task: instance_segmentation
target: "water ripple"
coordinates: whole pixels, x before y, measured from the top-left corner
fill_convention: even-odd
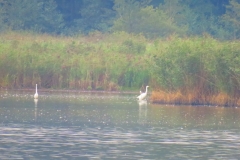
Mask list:
[[[1,125],[0,136],[0,159],[27,159],[25,158],[46,159],[62,158],[69,159],[75,158],[98,159],[112,159],[114,158],[121,159],[194,159],[198,158],[205,159],[236,159],[240,157],[239,149],[240,147],[240,136],[239,132],[222,130],[217,132],[194,130],[180,130],[174,129],[170,130],[166,130],[162,128],[144,128],[143,130],[123,129],[112,127],[103,127],[103,129],[74,126],[76,127],[40,127],[29,125]],[[154,130],[154,132],[150,132],[146,130]]]
[[[38,101],[33,101],[33,94],[29,93],[15,93],[5,92],[0,94],[0,159],[168,159],[172,160],[179,159],[239,159],[240,155],[239,151],[240,145],[240,108],[210,107],[174,106],[163,106],[151,104],[149,102],[139,103],[136,100],[134,95],[121,95],[102,94],[98,95],[86,94],[60,94],[39,93],[40,97]]]

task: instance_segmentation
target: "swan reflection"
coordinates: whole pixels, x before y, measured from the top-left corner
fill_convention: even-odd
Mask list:
[[[37,119],[37,111],[38,99],[34,99],[35,109],[35,122]]]
[[[140,100],[138,101],[139,107],[139,122],[145,122],[147,119],[147,100]]]
[[[37,99],[38,99],[37,84],[36,83],[36,90],[34,91],[36,91],[34,95],[34,100]]]

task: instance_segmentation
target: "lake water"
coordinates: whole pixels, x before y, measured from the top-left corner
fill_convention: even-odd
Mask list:
[[[211,106],[187,106],[157,105],[144,101],[139,103],[136,99],[137,94],[95,93],[43,92],[39,92],[39,101],[34,101],[32,92],[0,91],[0,159],[81,159],[85,160],[90,159],[168,159],[172,160],[187,159],[232,159],[240,159],[240,108],[231,108]]]

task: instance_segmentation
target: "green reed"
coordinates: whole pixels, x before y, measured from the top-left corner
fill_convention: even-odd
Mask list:
[[[33,88],[36,83],[43,88],[79,89],[84,90],[109,90],[136,89],[146,85],[150,85],[153,92],[158,90],[170,93],[174,92],[184,94],[194,94],[194,103],[198,103],[199,99],[205,99],[209,95],[215,95],[219,93],[223,93],[232,97],[234,102],[239,95],[240,77],[240,48],[239,41],[219,41],[208,36],[200,37],[192,37],[180,38],[174,35],[165,39],[160,39],[150,40],[141,35],[134,35],[121,32],[109,34],[94,33],[87,36],[79,35],[75,37],[67,37],[10,32],[1,35],[0,42],[0,86],[6,88]]]

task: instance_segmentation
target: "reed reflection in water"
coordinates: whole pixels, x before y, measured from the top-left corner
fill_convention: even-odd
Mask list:
[[[34,101],[31,94],[25,93],[11,94],[13,93],[2,93],[0,100],[0,159],[53,159],[57,158],[70,159],[238,159],[240,156],[239,150],[240,146],[240,108],[232,108],[201,106],[177,106],[155,105],[147,101],[139,102],[135,100],[135,95],[91,94],[73,94],[63,93],[55,94],[45,93],[40,96],[38,101]]]

